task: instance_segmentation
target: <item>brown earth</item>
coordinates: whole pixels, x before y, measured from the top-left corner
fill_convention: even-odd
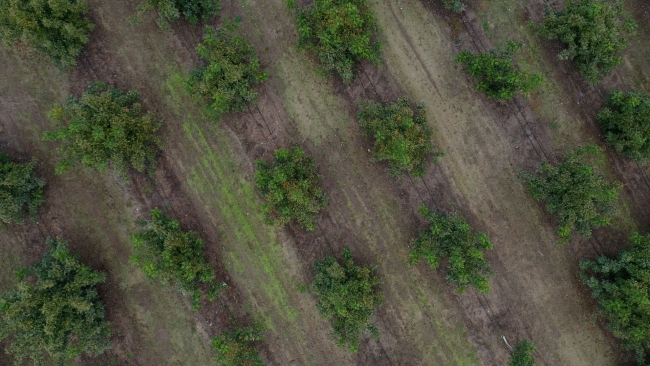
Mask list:
[[[554,109],[584,123],[583,128],[552,131],[543,93],[502,105],[488,101],[473,89],[472,82],[452,60],[458,50],[491,48],[478,16],[489,5],[481,2],[463,18],[456,18],[434,5],[415,0],[371,1],[385,46],[382,67],[364,64],[352,85],[324,79],[311,59],[295,49],[296,34],[292,14],[281,0],[224,1],[223,17],[243,16],[240,31],[253,41],[271,78],[260,87],[259,103],[247,112],[229,115],[217,124],[185,95],[180,75],[199,63],[193,50],[202,35],[200,27],[178,23],[168,33],[159,30],[151,13],[136,25],[127,24],[137,5],[130,2],[90,1],[93,21],[98,25],[86,54],[68,75],[58,73],[37,57],[24,64],[14,53],[0,53],[0,143],[16,158],[38,157],[48,183],[47,202],[38,224],[3,229],[1,249],[8,259],[2,270],[2,289],[11,285],[10,270],[40,257],[45,235],[64,236],[89,264],[109,272],[109,280],[100,289],[114,328],[113,352],[85,364],[198,365],[210,363],[209,337],[236,324],[258,321],[268,327],[264,356],[269,364],[505,365],[510,345],[525,337],[536,345],[540,365],[615,365],[621,357],[615,343],[591,318],[595,306],[578,280],[578,259],[616,251],[622,245],[610,244],[609,232],[616,238],[647,216],[648,189],[641,170],[607,151],[612,174],[625,183],[621,213],[614,230],[599,230],[593,241],[577,238],[564,248],[555,246],[554,220],[527,196],[516,171],[534,169],[542,159],[558,161],[566,150],[585,141],[598,141],[592,118],[603,99],[597,88],[586,89],[574,71],[553,59],[558,46],[544,43],[543,63],[558,68],[545,76],[561,85],[547,93],[567,101]],[[164,122],[165,148],[154,180],[133,173],[133,183],[122,182],[109,173],[77,171],[59,177],[52,174],[56,156],[39,138],[53,124],[45,117],[50,106],[70,92],[80,93],[88,81],[99,79],[124,89],[140,89],[145,106]],[[199,231],[205,240],[209,260],[231,287],[223,297],[194,314],[180,294],[147,281],[126,261],[130,252],[127,236],[135,229],[134,220],[160,205],[180,219],[184,227]],[[328,339],[329,325],[317,315],[312,298],[299,289],[311,281],[311,261],[330,254],[338,255],[347,246],[359,262],[377,264],[386,301],[374,317],[381,334],[379,341],[364,338],[358,354],[350,355]],[[415,213],[421,204],[440,210],[461,212],[476,229],[487,232],[496,246],[487,256],[495,272],[491,293],[483,295],[471,290],[461,295],[444,282],[444,271],[405,265],[409,241],[424,224]],[[388,178],[384,165],[370,163],[370,143],[361,133],[354,119],[360,99],[391,100],[405,94],[425,104],[437,146],[447,154],[437,164],[431,163],[424,179]],[[318,162],[330,204],[320,218],[317,232],[308,234],[293,225],[282,231],[265,225],[251,181],[254,158],[268,159],[274,150],[294,143],[304,146]],[[515,1],[534,20],[540,16],[541,4]],[[648,75],[633,57],[629,71]]]

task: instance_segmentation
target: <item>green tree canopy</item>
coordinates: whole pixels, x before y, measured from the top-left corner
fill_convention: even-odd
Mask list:
[[[38,208],[44,203],[43,192],[43,188],[45,185],[45,180],[36,176],[34,170],[36,166],[36,161],[34,160],[29,163],[19,163],[11,162],[7,155],[0,153],[0,220],[7,224],[23,222],[25,205],[32,220],[36,219]]]
[[[445,9],[458,13],[462,13],[466,10],[466,6],[464,2],[461,0],[441,0],[442,4],[444,5]]]
[[[138,11],[142,13],[154,8],[157,9],[159,16],[159,24],[162,28],[166,28],[166,21],[177,21],[182,15],[189,23],[196,24],[199,20],[206,21],[219,14],[221,6],[219,0],[146,0],[146,2],[140,5]]]
[[[598,303],[600,312],[608,320],[608,327],[614,336],[621,340],[626,347],[635,351],[640,360],[644,359],[649,349],[650,337],[650,235],[642,236],[635,233],[632,237],[632,247],[620,253],[617,259],[611,259],[601,255],[596,261],[586,260],[580,261],[581,275],[582,281],[592,290],[592,294]]]
[[[400,176],[404,174],[409,174],[417,177],[424,176],[427,156],[433,152],[434,148],[431,142],[432,131],[427,123],[423,105],[418,105],[416,114],[410,106],[407,97],[402,97],[394,102],[385,104],[368,101],[361,101],[362,110],[358,116],[359,122],[367,136],[374,138],[375,142],[373,150],[374,161],[388,161],[390,174],[394,176]]]
[[[83,48],[89,41],[88,33],[94,29],[94,25],[85,17],[89,9],[86,0],[2,0],[0,4],[0,40],[10,46],[24,44],[44,54],[54,61],[57,66],[68,67],[76,64],[76,60]]]
[[[274,161],[268,164],[260,160],[256,161],[258,169],[255,176],[256,186],[265,200],[264,209],[270,222],[282,226],[295,219],[299,225],[309,231],[314,231],[316,222],[316,215],[327,205],[328,201],[326,196],[318,185],[320,178],[317,172],[317,167],[313,159],[305,156],[301,148],[295,147],[289,150],[282,149],[276,150]]]
[[[346,84],[354,79],[354,70],[358,62],[366,59],[376,64],[380,63],[380,44],[373,39],[377,27],[373,16],[365,0],[315,0],[313,5],[299,10],[297,20],[299,39],[299,47],[315,53],[325,73],[329,75],[338,73]]]
[[[239,328],[231,332],[224,332],[219,336],[212,339],[212,346],[217,352],[215,360],[219,366],[263,366],[264,364],[255,348],[256,344],[264,340],[264,338],[259,328],[251,327]]]
[[[369,322],[376,308],[383,304],[383,294],[377,287],[380,283],[379,279],[374,273],[376,269],[374,266],[358,266],[354,264],[350,250],[346,248],[343,252],[343,260],[341,265],[334,257],[329,256],[322,260],[314,262],[315,277],[309,289],[317,298],[317,308],[321,315],[330,320],[334,329],[333,335],[338,338],[337,342],[338,346],[346,346],[352,352],[357,352],[359,339],[362,332],[368,331],[375,337],[379,336],[378,330]]]
[[[489,264],[484,257],[484,251],[492,249],[493,245],[485,233],[475,233],[464,219],[456,214],[450,215],[439,214],[422,206],[420,213],[429,221],[429,227],[421,232],[419,236],[413,241],[408,261],[409,264],[414,264],[419,262],[423,257],[432,268],[437,269],[440,265],[441,258],[447,258],[448,262],[446,279],[457,287],[461,294],[467,286],[472,286],[482,292],[490,292],[488,277],[491,273]]]
[[[252,84],[264,82],[268,78],[268,74],[260,70],[260,64],[253,46],[245,39],[234,34],[234,27],[227,26],[216,31],[206,26],[204,41],[196,47],[198,54],[206,61],[207,65],[192,71],[188,83],[188,87],[191,93],[198,95],[209,101],[211,109],[220,115],[232,112],[246,110],[249,103],[255,102],[258,94]]]
[[[225,282],[217,282],[215,272],[204,258],[204,243],[196,231],[182,231],[179,222],[166,217],[160,209],[153,209],[151,213],[151,220],[142,222],[143,230],[131,236],[131,241],[134,247],[134,253],[130,259],[131,263],[138,265],[149,278],[160,280],[164,285],[173,284],[178,286],[182,293],[191,297],[193,309],[198,310],[200,306],[201,294],[200,284],[203,283],[209,286],[207,293],[209,301],[213,301],[226,286]]]
[[[96,285],[105,280],[106,275],[80,263],[77,257],[68,251],[66,241],[61,239],[56,240],[48,239],[46,244],[51,248],[40,262],[17,272],[18,283],[13,290],[4,293],[0,299],[0,340],[9,338],[9,345],[5,351],[14,356],[15,365],[23,365],[25,360],[31,359],[35,365],[41,365],[48,355],[58,365],[63,365],[65,361],[83,353],[98,355],[110,348],[110,336],[109,323],[104,320],[105,314],[103,305],[96,291]],[[29,280],[30,276],[36,276],[36,281]]]
[[[627,42],[623,35],[632,31],[636,26],[633,22],[622,19],[623,8],[620,1],[598,0],[567,0],[566,9],[558,12],[549,12],[539,29],[541,35],[549,40],[557,39],[568,47],[558,54],[560,60],[572,60],[578,69],[586,79],[593,83],[598,82],[622,61],[620,55],[627,46]]]
[[[517,93],[531,91],[541,83],[545,78],[537,74],[531,74],[517,70],[513,63],[512,59],[515,51],[521,46],[517,43],[510,41],[506,50],[493,50],[485,53],[473,54],[467,51],[462,52],[457,56],[456,61],[462,63],[467,69],[470,75],[478,79],[476,85],[476,89],[486,94],[488,98],[499,100],[508,100],[514,98]]]
[[[530,353],[535,351],[534,345],[526,340],[521,340],[514,348],[512,352],[511,351],[511,356],[509,361],[508,366],[534,366],[535,364],[534,359]]]
[[[596,173],[596,168],[587,162],[587,157],[602,156],[602,151],[596,145],[586,145],[577,149],[566,157],[559,165],[552,165],[544,161],[535,174],[526,173],[522,174],[528,185],[528,191],[536,201],[546,201],[546,208],[548,212],[555,215],[559,223],[558,233],[560,237],[560,243],[564,244],[570,240],[575,230],[585,238],[591,237],[592,228],[610,225],[610,215],[614,210],[620,186],[620,182],[608,182],[603,174]]]
[[[598,120],[605,135],[606,141],[609,145],[613,146],[617,151],[627,157],[640,162],[647,162],[650,158],[650,98],[646,94],[638,92],[614,92],[606,102],[606,108],[601,111],[598,116]]]
[[[64,145],[58,149],[64,157],[57,165],[56,169],[58,174],[65,172],[78,163],[102,171],[111,166],[121,175],[126,175],[128,168],[132,167],[140,172],[144,171],[147,164],[154,165],[157,151],[156,147],[162,146],[161,140],[155,135],[161,124],[151,116],[143,112],[139,99],[139,92],[131,91],[124,94],[119,90],[99,82],[90,84],[87,92],[80,98],[70,96],[64,104],[55,106],[50,115],[53,120],[66,124],[44,134],[44,141],[63,141]]]

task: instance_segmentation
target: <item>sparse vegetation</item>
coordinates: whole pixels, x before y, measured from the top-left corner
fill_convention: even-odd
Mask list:
[[[239,328],[231,332],[224,332],[219,336],[212,339],[212,346],[217,352],[215,360],[219,366],[263,366],[264,364],[255,348],[256,343],[262,342],[264,338],[259,328],[251,327]]]
[[[158,11],[159,17],[158,23],[162,28],[166,28],[166,21],[177,21],[182,15],[189,23],[196,24],[199,20],[206,21],[212,17],[218,15],[221,7],[219,0],[148,0],[137,8],[141,14],[149,10],[154,8]]]
[[[582,281],[592,290],[593,297],[598,301],[600,313],[608,320],[608,328],[614,336],[621,340],[626,347],[636,352],[637,357],[642,365],[649,349],[650,331],[650,269],[650,235],[643,236],[635,233],[632,237],[632,247],[620,253],[617,259],[612,259],[602,256],[593,261],[584,259],[580,264]]]
[[[369,323],[375,309],[383,303],[383,294],[376,288],[380,283],[379,279],[374,273],[376,269],[372,266],[358,266],[354,264],[350,250],[346,248],[343,252],[343,260],[341,265],[334,257],[329,256],[322,260],[314,262],[315,277],[310,287],[310,292],[316,296],[318,302],[317,306],[321,315],[330,320],[334,329],[333,335],[337,338],[337,345],[346,346],[352,353],[357,351],[359,338],[362,332],[368,331],[375,337],[379,336],[378,329]]]
[[[472,286],[482,292],[490,292],[488,277],[491,273],[489,264],[484,257],[484,251],[494,247],[485,233],[475,233],[464,219],[456,214],[450,215],[439,214],[422,206],[419,213],[427,219],[429,227],[421,232],[413,242],[408,262],[414,264],[419,262],[423,257],[432,268],[437,269],[442,258],[447,258],[448,262],[446,279],[457,286],[459,292],[463,292],[467,286]]]
[[[28,163],[13,163],[7,155],[0,153],[0,220],[6,224],[15,223],[22,223],[26,207],[31,219],[35,220],[40,206],[44,203],[43,188],[45,185],[45,180],[36,176],[34,171],[36,166],[35,159]]]
[[[249,104],[256,101],[257,91],[253,88],[253,84],[262,82],[268,78],[268,74],[260,70],[260,63],[257,58],[255,50],[251,44],[243,38],[234,34],[234,26],[230,25],[216,31],[206,26],[204,41],[196,47],[198,53],[208,64],[198,69],[192,71],[188,83],[188,87],[191,93],[198,95],[209,101],[210,108],[220,116],[226,113],[245,110]]]
[[[534,366],[535,364],[534,359],[530,353],[534,352],[535,350],[534,346],[526,340],[521,340],[514,348],[511,353],[511,356],[509,361],[508,366]]]
[[[601,111],[598,116],[598,120],[605,135],[606,142],[613,147],[620,153],[627,157],[640,162],[647,162],[650,158],[650,98],[645,94],[638,92],[615,92],[608,99],[606,103],[606,108]]]
[[[456,60],[464,65],[467,69],[469,74],[479,80],[476,84],[476,89],[486,94],[488,98],[499,100],[508,100],[514,98],[517,93],[528,92],[532,90],[544,81],[543,77],[537,74],[531,74],[517,70],[513,64],[513,57],[514,53],[521,45],[511,41],[505,50],[493,50],[485,53],[473,54],[467,51],[462,52],[457,56]]]
[[[528,191],[536,201],[545,201],[547,211],[555,215],[559,223],[558,232],[561,244],[568,242],[575,231],[587,238],[591,237],[592,228],[610,225],[610,215],[613,211],[615,202],[618,197],[619,182],[607,182],[604,175],[597,172],[595,167],[587,163],[587,158],[602,156],[602,151],[596,145],[585,145],[571,153],[557,166],[544,161],[535,174],[524,173],[524,178],[528,185]]]
[[[353,81],[356,64],[365,59],[376,64],[380,63],[380,44],[373,40],[377,26],[374,18],[365,0],[315,0],[313,5],[307,8],[299,9],[297,20],[299,39],[299,47],[315,53],[324,72],[329,75],[336,73],[347,83]]]
[[[57,365],[62,365],[67,361],[83,353],[98,355],[110,348],[110,336],[109,323],[104,320],[104,307],[96,291],[96,285],[104,281],[106,275],[80,263],[78,258],[67,250],[67,241],[60,239],[56,240],[48,239],[47,244],[50,248],[41,261],[17,272],[18,283],[13,290],[4,293],[0,299],[0,340],[9,339],[9,345],[5,351],[13,356],[15,365],[23,365],[26,360],[30,360],[36,365],[41,365],[45,359],[51,359]],[[36,276],[36,281],[29,280],[31,276]]]
[[[623,19],[622,1],[590,0],[568,0],[566,4],[566,9],[558,12],[549,12],[539,28],[540,34],[544,37],[551,40],[557,39],[568,47],[558,54],[558,58],[562,60],[572,60],[578,69],[586,79],[593,83],[598,82],[622,61],[621,53],[627,46],[627,42],[623,35],[634,30],[636,26],[633,22]]]
[[[316,165],[313,159],[305,156],[301,148],[295,147],[289,150],[282,149],[276,150],[274,161],[268,164],[260,160],[256,161],[258,169],[255,176],[256,185],[265,200],[264,209],[270,223],[274,223],[279,226],[284,226],[292,220],[296,221],[300,226],[309,231],[314,231],[316,222],[316,216],[327,204],[327,198],[318,185],[320,178],[318,174]]]
[[[215,280],[215,272],[204,259],[204,244],[197,232],[181,230],[180,223],[165,216],[161,210],[155,208],[151,213],[151,220],[143,222],[144,230],[135,234],[131,238],[135,253],[130,259],[133,264],[138,265],[149,278],[156,279],[165,284],[176,284],[183,293],[192,299],[192,305],[195,310],[199,310],[201,297],[200,283],[208,285],[207,297],[211,302],[227,284]]]
[[[50,118],[66,124],[44,134],[44,141],[63,141],[64,145],[58,149],[63,156],[55,168],[58,174],[64,173],[78,163],[102,171],[110,166],[116,170],[118,174],[125,176],[129,167],[141,172],[145,170],[147,164],[154,166],[157,148],[163,145],[156,133],[160,127],[160,122],[144,112],[139,101],[139,93],[135,91],[124,93],[112,87],[107,87],[103,82],[90,83],[86,93],[80,98],[70,96],[64,104],[58,105],[51,111]]]
[[[417,177],[424,176],[427,156],[433,153],[434,148],[431,142],[432,131],[426,121],[423,105],[417,105],[417,114],[413,110],[405,96],[393,102],[384,104],[367,101],[361,103],[362,110],[358,116],[359,122],[367,135],[375,140],[373,151],[374,161],[388,161],[390,174],[394,176],[400,176],[406,173]],[[438,153],[434,156],[442,155]]]
[[[85,17],[89,9],[86,0],[5,0],[0,3],[0,40],[10,46],[25,45],[46,55],[58,66],[64,67],[75,66],[77,58],[89,40],[88,33],[94,29],[94,25]]]

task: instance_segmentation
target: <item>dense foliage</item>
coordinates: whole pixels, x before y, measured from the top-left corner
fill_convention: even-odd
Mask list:
[[[176,284],[183,293],[191,297],[193,308],[197,310],[200,306],[201,294],[200,284],[203,283],[209,286],[207,294],[210,301],[214,300],[218,294],[227,284],[215,281],[215,272],[204,259],[204,244],[197,232],[181,230],[180,223],[165,216],[161,210],[155,208],[151,213],[151,221],[143,221],[144,231],[134,234],[131,238],[135,253],[129,260],[139,266],[148,277],[159,280],[164,284]]]
[[[422,206],[420,212],[428,221],[429,227],[421,232],[419,236],[413,241],[408,262],[415,265],[423,257],[432,268],[437,269],[440,265],[441,258],[447,258],[449,262],[447,269],[446,279],[458,287],[459,292],[463,292],[467,286],[472,286],[482,292],[490,292],[488,277],[491,273],[489,264],[484,257],[484,251],[492,249],[493,245],[485,233],[475,233],[464,219],[456,214],[450,215],[439,214]]]
[[[369,323],[375,309],[383,303],[383,294],[376,288],[380,283],[379,278],[374,274],[375,268],[371,266],[358,266],[354,264],[350,250],[346,248],[343,252],[343,261],[341,265],[334,257],[328,256],[323,261],[314,261],[315,277],[309,289],[317,298],[317,306],[321,315],[330,320],[334,329],[333,335],[338,338],[337,342],[338,346],[346,346],[352,352],[356,352],[358,348],[358,342],[360,334],[367,330],[375,337],[379,336],[378,329]]]
[[[512,352],[511,351],[511,356],[509,361],[508,366],[534,366],[535,364],[534,359],[530,353],[534,352],[535,348],[531,343],[526,340],[521,340],[514,348]]]
[[[532,90],[536,87],[544,80],[542,76],[535,74],[531,74],[517,70],[513,64],[513,59],[514,52],[521,46],[513,42],[509,42],[506,50],[493,50],[485,53],[473,54],[467,51],[462,52],[457,56],[456,60],[465,65],[470,75],[478,79],[476,86],[477,90],[484,92],[488,98],[500,100],[508,100],[513,98],[518,92],[527,92]]]
[[[608,182],[602,174],[597,173],[595,167],[587,163],[587,156],[602,156],[602,151],[597,146],[587,145],[577,149],[566,157],[559,165],[552,165],[544,161],[535,174],[523,173],[528,185],[528,191],[536,201],[545,201],[547,211],[555,215],[559,223],[558,233],[560,237],[560,243],[565,243],[570,240],[574,230],[586,238],[591,237],[592,227],[602,227],[610,224],[609,214],[614,210],[614,204],[618,197],[619,182]]]
[[[427,156],[433,152],[434,148],[431,142],[432,131],[426,121],[423,105],[416,106],[418,111],[416,115],[405,96],[393,102],[384,104],[367,101],[361,103],[362,110],[358,116],[360,125],[368,136],[374,138],[373,156],[376,161],[387,161],[389,165],[389,173],[394,176],[400,176],[406,173],[417,177],[424,176]]]
[[[86,0],[2,0],[0,4],[0,40],[9,45],[26,45],[44,54],[53,60],[56,65],[65,67],[74,65],[83,48],[89,41],[88,33],[95,27],[85,16],[89,9]]]
[[[258,93],[252,86],[256,83],[262,82],[268,78],[268,74],[260,70],[260,63],[256,55],[256,51],[250,43],[243,38],[233,34],[233,30],[228,27],[216,31],[211,28],[206,28],[204,40],[197,48],[198,53],[208,64],[203,67],[192,71],[188,83],[188,87],[191,92],[209,100],[210,108],[220,115],[231,112],[245,110],[250,102],[255,102]]]
[[[56,169],[59,174],[65,172],[79,162],[86,166],[102,171],[111,166],[121,175],[125,175],[130,166],[141,172],[145,170],[146,165],[155,163],[156,147],[161,147],[161,140],[155,135],[161,124],[148,114],[143,114],[137,91],[130,91],[124,94],[119,90],[99,82],[90,84],[88,90],[81,98],[69,97],[65,104],[58,105],[52,110],[50,118],[66,123],[53,131],[45,132],[44,141],[63,141],[64,145],[58,150],[63,154],[63,158],[57,165]]]
[[[644,162],[650,160],[650,98],[645,94],[637,92],[630,92],[626,93],[616,92],[606,102],[606,108],[601,111],[598,116],[598,120],[605,135],[606,142],[625,156],[640,162]]]
[[[0,340],[9,338],[9,345],[6,349],[7,353],[12,354],[16,365],[23,365],[25,360],[31,359],[35,365],[40,365],[46,359],[46,355],[54,361],[56,365],[63,365],[65,361],[83,353],[98,355],[110,348],[110,336],[109,323],[104,320],[104,308],[96,290],[96,285],[105,280],[106,275],[80,263],[77,257],[68,251],[66,241],[61,239],[56,240],[48,239],[46,244],[51,248],[40,262],[17,272],[18,283],[14,289],[4,293],[0,299]],[[36,281],[29,280],[30,276],[36,276]]]
[[[252,327],[239,328],[232,332],[224,332],[219,336],[212,339],[212,346],[217,352],[215,360],[219,366],[263,366],[264,364],[255,348],[255,343],[263,341],[263,335],[259,329]]]
[[[209,20],[209,18],[218,14],[220,10],[220,2],[217,0],[148,0],[138,8],[141,13],[153,8],[157,9],[159,16],[159,25],[165,27],[165,21],[176,21],[181,15],[189,22],[195,24],[200,20],[205,21]]]
[[[591,82],[597,82],[622,61],[620,54],[628,45],[622,33],[630,33],[636,26],[633,22],[622,20],[622,6],[620,1],[598,0],[567,0],[566,9],[555,13],[550,12],[540,26],[540,34],[547,39],[559,39],[567,48],[558,54],[560,60],[573,60],[579,71]]]
[[[458,13],[464,12],[466,10],[466,6],[464,2],[461,0],[441,0],[445,8],[445,9]]]
[[[380,62],[380,44],[372,40],[377,26],[374,18],[365,0],[315,0],[312,6],[299,10],[297,22],[299,37],[299,47],[315,52],[323,70],[328,74],[338,73],[346,84],[353,80],[356,64],[364,59],[368,60],[376,64]]]
[[[11,223],[23,222],[24,211],[25,205],[31,218],[35,220],[38,209],[44,202],[43,193],[43,188],[45,185],[45,180],[37,177],[34,171],[36,164],[36,160],[29,163],[19,163],[11,162],[7,155],[0,153],[0,221],[8,224]]]
[[[318,185],[320,178],[317,172],[317,167],[313,159],[305,156],[301,148],[295,147],[289,150],[280,149],[275,152],[275,160],[269,164],[259,160],[256,162],[258,169],[255,176],[256,185],[265,200],[264,210],[269,220],[280,226],[284,226],[292,220],[296,220],[299,225],[305,229],[311,231],[315,230],[316,216],[327,204],[327,198]]]
[[[581,261],[582,281],[591,288],[593,297],[598,301],[600,311],[608,321],[608,327],[612,334],[621,340],[625,346],[635,351],[639,359],[643,359],[649,349],[650,337],[650,277],[650,235],[642,236],[635,233],[632,238],[633,245],[630,249],[620,253],[618,259],[612,259],[602,256],[595,261],[585,260]]]

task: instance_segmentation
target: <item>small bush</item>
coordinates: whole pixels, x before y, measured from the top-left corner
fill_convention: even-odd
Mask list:
[[[208,21],[210,18],[219,14],[221,6],[219,0],[148,0],[138,7],[139,13],[141,14],[153,8],[157,9],[159,15],[159,19],[158,23],[162,28],[166,28],[166,21],[177,21],[181,15],[190,23],[195,24],[199,21]]]
[[[188,83],[188,87],[191,93],[198,95],[209,101],[211,109],[216,112],[219,116],[226,113],[245,110],[250,103],[256,101],[257,91],[253,88],[253,84],[263,82],[268,78],[268,74],[260,70],[260,63],[257,58],[255,50],[251,44],[243,38],[233,34],[233,29],[229,28],[217,30],[206,28],[203,43],[198,45],[197,52],[208,64],[203,67],[192,71]]]
[[[325,73],[329,75],[336,73],[342,78],[344,83],[353,81],[356,64],[366,59],[376,64],[380,63],[380,44],[372,40],[377,27],[373,16],[365,0],[316,0],[312,6],[299,10],[297,20],[299,39],[299,47],[306,50],[315,52]]]
[[[528,185],[528,191],[536,201],[545,200],[547,211],[555,215],[559,223],[558,233],[560,237],[560,243],[564,244],[570,240],[574,230],[586,238],[591,237],[592,227],[600,227],[610,225],[609,215],[613,212],[618,195],[619,182],[608,183],[603,174],[598,174],[594,166],[587,164],[586,158],[590,156],[602,156],[602,151],[597,146],[587,145],[577,149],[566,157],[563,162],[555,166],[544,161],[535,174],[524,173],[524,178]]]
[[[51,119],[65,123],[65,125],[44,134],[44,141],[63,141],[64,145],[58,150],[63,154],[63,158],[56,166],[57,174],[64,173],[78,163],[102,171],[111,166],[121,175],[125,176],[130,166],[141,172],[145,170],[147,164],[153,165],[157,151],[155,147],[162,146],[161,140],[155,135],[160,126],[160,122],[154,119],[148,114],[143,114],[137,91],[130,91],[124,94],[119,90],[99,82],[90,84],[88,90],[81,98],[69,97],[65,104],[57,105],[50,114]]]
[[[650,272],[650,235],[642,236],[635,233],[632,237],[632,248],[619,253],[618,259],[611,259],[601,255],[596,261],[584,260],[580,262],[582,282],[592,290],[592,294],[599,304],[599,311],[608,320],[608,328],[612,334],[623,342],[624,346],[636,352],[641,364],[649,349],[650,333]]]
[[[314,231],[316,222],[316,216],[327,204],[327,198],[318,185],[320,178],[318,174],[316,165],[313,159],[305,156],[301,148],[295,147],[290,150],[280,149],[275,152],[275,159],[270,165],[258,159],[257,164],[258,170],[255,175],[256,185],[265,200],[264,210],[270,222],[282,227],[292,220],[296,220],[299,225],[309,231]]]
[[[606,141],[610,145],[614,147],[617,151],[627,157],[640,162],[647,162],[650,158],[650,98],[645,94],[637,92],[630,92],[626,93],[616,92],[606,102],[606,108],[601,111],[598,116],[598,120],[605,135]]]
[[[390,174],[394,176],[400,176],[404,174],[409,174],[417,177],[424,176],[427,156],[435,150],[431,141],[432,132],[426,121],[423,105],[417,105],[418,114],[414,113],[406,97],[402,97],[394,102],[385,104],[366,101],[361,103],[362,110],[358,116],[359,122],[367,135],[375,139],[373,151],[374,161],[388,161]]]
[[[526,340],[522,340],[514,347],[509,361],[508,366],[534,366],[535,362],[534,359],[530,353],[534,352],[535,350],[534,346]]]
[[[459,292],[463,292],[467,286],[472,286],[484,293],[490,291],[488,277],[491,273],[490,267],[483,254],[484,250],[490,250],[494,247],[485,233],[474,233],[464,219],[457,215],[442,215],[422,207],[419,212],[429,221],[429,227],[421,232],[418,238],[413,241],[408,263],[413,264],[418,263],[423,257],[432,268],[437,269],[440,265],[440,258],[447,258],[449,262],[446,279],[457,286]]]
[[[177,284],[183,293],[191,297],[193,309],[198,310],[200,306],[201,295],[200,282],[209,285],[208,298],[211,301],[215,299],[220,291],[226,287],[225,283],[215,281],[215,272],[205,260],[203,251],[204,245],[197,232],[191,231],[182,231],[179,222],[166,217],[160,209],[154,209],[151,213],[151,221],[143,221],[144,230],[132,236],[131,241],[134,247],[135,254],[130,258],[131,263],[138,265],[149,278],[160,280],[164,284]]]
[[[379,335],[378,330],[369,323],[375,309],[383,303],[383,294],[375,287],[380,284],[380,280],[374,273],[376,267],[370,266],[359,267],[355,265],[349,249],[344,249],[342,266],[334,257],[329,256],[322,260],[314,262],[315,276],[314,280],[310,286],[310,292],[316,296],[318,302],[317,307],[321,315],[330,320],[334,329],[333,335],[338,338],[337,342],[338,346],[346,346],[352,352],[356,352],[358,348],[358,340],[362,332],[369,331],[376,339]]]
[[[44,203],[43,192],[43,188],[45,185],[45,180],[37,177],[34,171],[37,162],[34,160],[29,163],[12,163],[7,155],[0,153],[0,220],[7,224],[23,222],[24,210],[26,205],[31,220],[35,220],[40,206]]]
[[[88,33],[94,29],[94,25],[85,17],[89,9],[85,0],[3,0],[0,4],[0,40],[9,46],[26,45],[48,56],[58,66],[65,67],[74,66],[77,58],[89,40]]]
[[[476,85],[476,89],[485,93],[488,98],[499,100],[508,100],[514,98],[517,93],[522,92],[529,92],[539,85],[544,80],[542,76],[535,74],[531,74],[517,70],[513,64],[512,57],[520,45],[510,41],[506,50],[494,50],[485,53],[473,54],[466,51],[462,52],[457,56],[456,61],[464,64],[471,76],[479,79]]]
[[[5,351],[14,356],[15,365],[23,365],[26,359],[30,359],[36,365],[41,365],[47,357],[57,365],[62,365],[67,361],[83,353],[98,355],[110,348],[110,336],[109,323],[104,320],[104,307],[96,291],[96,285],[104,281],[106,275],[80,263],[76,256],[68,252],[66,241],[61,239],[56,240],[48,239],[46,244],[51,248],[40,262],[17,272],[18,283],[13,290],[4,293],[0,299],[0,341],[9,338],[9,345]],[[35,275],[36,282],[28,278]]]
[[[224,332],[219,336],[212,339],[212,346],[218,352],[215,361],[221,366],[263,366],[264,364],[260,358],[258,353],[255,349],[255,344],[264,340],[263,336],[259,328],[246,327],[237,329],[232,332]]]
[[[567,48],[558,54],[560,60],[573,60],[577,68],[588,81],[595,83],[608,74],[622,61],[620,55],[628,44],[622,34],[631,32],[636,26],[633,22],[623,20],[621,16],[623,9],[620,1],[594,0],[567,0],[566,9],[555,13],[549,12],[539,29],[541,35],[550,40],[559,39]]]
[[[446,9],[457,13],[461,13],[465,11],[466,10],[466,6],[464,2],[460,0],[441,0],[441,1]]]

